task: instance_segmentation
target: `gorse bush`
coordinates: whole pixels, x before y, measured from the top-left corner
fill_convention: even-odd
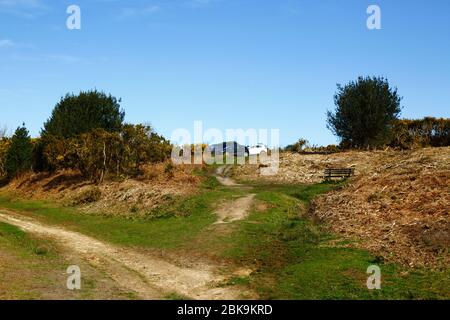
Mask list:
[[[46,136],[42,138],[42,158],[47,170],[69,169],[77,169],[87,178],[94,182],[101,182],[107,174],[118,176],[123,175],[133,175],[139,173],[141,167],[144,163],[165,161],[170,155],[171,147],[169,142],[162,137],[153,132],[150,127],[142,125],[133,125],[127,124],[118,132],[108,132],[102,129],[96,129],[89,132],[74,137],[66,138],[51,136]]]
[[[406,149],[420,147],[437,147],[450,146],[450,119],[426,117],[426,118],[418,120],[412,120],[406,119],[395,121],[393,125],[391,146]]]
[[[305,139],[301,138],[295,143],[291,145],[286,146],[284,150],[286,151],[293,152],[300,152],[304,151],[304,149],[310,146],[309,141]]]
[[[72,204],[74,205],[78,205],[87,204],[99,201],[101,198],[102,194],[100,188],[96,186],[94,186],[86,189],[82,191],[77,195],[74,198]]]
[[[1,138],[0,141],[0,178],[4,177],[7,175],[6,166],[6,156],[8,152],[10,145],[10,139],[5,138]]]
[[[45,122],[41,137],[31,140],[25,128],[19,128],[12,139],[0,138],[0,176],[11,176],[32,168],[36,171],[53,171],[63,169],[75,169],[80,171],[82,175],[94,182],[101,182],[106,175],[130,175],[139,173],[143,164],[151,162],[162,162],[170,156],[172,144],[163,137],[154,132],[150,126],[141,125],[123,124],[125,113],[120,107],[121,101],[110,95],[94,90],[95,91],[82,92],[78,95],[68,94],[55,106],[49,119]]]
[[[7,176],[11,178],[22,172],[32,169],[36,171],[53,171],[63,169],[78,169],[82,175],[94,182],[101,182],[106,175],[134,175],[140,173],[142,165],[148,163],[163,162],[171,155],[172,146],[168,140],[154,132],[150,126],[126,124],[123,123],[125,113],[120,108],[120,101],[110,95],[94,90],[75,95],[71,94],[66,95],[55,107],[50,118],[45,122],[41,137],[31,140],[25,127],[18,128],[15,134],[11,139],[0,137],[0,177]]]
[[[125,148],[125,152],[127,156],[127,162],[132,164],[137,171],[139,171],[144,163],[151,162],[151,163],[162,162],[166,160],[170,156],[172,148],[170,142],[160,135],[154,132],[151,127],[140,124],[136,125],[127,124],[122,127],[121,135]]]

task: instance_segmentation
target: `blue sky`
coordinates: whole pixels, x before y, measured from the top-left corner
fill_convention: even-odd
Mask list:
[[[68,1],[40,0],[0,0],[0,125],[5,124],[12,130],[24,121],[34,136],[38,135],[43,122],[48,118],[53,107],[65,93],[96,88],[122,98],[127,122],[150,122],[157,131],[169,137],[176,128],[193,129],[193,121],[202,120],[206,128],[278,128],[283,146],[303,136],[315,144],[335,143],[337,139],[326,129],[325,110],[333,108],[333,97],[337,83],[346,83],[362,75],[378,75],[387,77],[403,97],[403,117],[416,118],[425,116],[450,117],[450,0],[423,1],[337,0],[75,0]],[[82,30],[66,29],[66,8],[73,3],[80,6],[82,14]],[[379,4],[382,14],[382,30],[368,30],[366,26],[367,8],[371,4]]]

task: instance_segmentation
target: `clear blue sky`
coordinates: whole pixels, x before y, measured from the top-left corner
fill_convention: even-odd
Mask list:
[[[346,83],[362,75],[386,76],[404,98],[404,117],[416,118],[425,116],[450,117],[450,0],[385,0],[154,0],[0,0],[0,125],[5,124],[12,130],[24,121],[34,136],[38,135],[43,122],[47,119],[56,102],[66,93],[96,88],[122,98],[127,122],[151,122],[157,131],[169,137],[175,128],[193,128],[193,120],[202,120],[207,128],[279,128],[283,146],[303,136],[316,144],[335,143],[336,139],[326,128],[325,111],[333,107],[333,96],[337,83]],[[79,32],[66,29],[66,7],[71,4],[80,5],[82,12],[82,28]],[[366,26],[366,9],[371,4],[378,4],[382,11],[382,30],[369,31]]]

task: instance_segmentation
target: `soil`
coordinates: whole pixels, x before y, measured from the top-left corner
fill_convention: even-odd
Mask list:
[[[245,219],[254,202],[255,194],[251,194],[244,197],[239,198],[230,202],[228,202],[223,205],[215,212],[218,217],[216,224],[226,224]]]
[[[413,267],[418,266],[430,266],[440,268],[448,268],[450,261],[450,147],[442,148],[427,148],[403,151],[388,150],[380,151],[353,151],[324,155],[307,155],[291,153],[282,153],[280,157],[280,170],[275,176],[260,176],[260,167],[249,165],[240,166],[233,171],[233,176],[240,180],[254,180],[272,183],[285,183],[306,184],[323,182],[323,169],[328,168],[355,168],[355,176],[348,180],[345,186],[337,190],[319,197],[311,206],[310,215],[326,223],[330,230],[356,242],[356,246],[365,248],[386,261],[396,262]]]
[[[239,290],[221,285],[227,278],[221,274],[213,266],[199,263],[188,268],[179,266],[148,254],[143,254],[134,250],[111,245],[76,232],[70,231],[54,226],[45,225],[32,219],[27,218],[10,211],[0,210],[0,221],[16,226],[29,233],[50,238],[59,243],[69,251],[83,257],[88,262],[106,273],[121,286],[136,293],[141,299],[160,299],[168,295],[175,293],[194,299],[219,300],[239,299],[240,295]]]

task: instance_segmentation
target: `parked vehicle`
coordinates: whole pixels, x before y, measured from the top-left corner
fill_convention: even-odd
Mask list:
[[[225,142],[211,146],[211,149],[214,154],[219,155],[232,155],[237,157],[238,156],[247,156],[249,155],[249,151],[248,147],[238,144],[240,143],[234,142]]]
[[[245,157],[257,155],[268,155],[268,147],[261,143],[251,147],[247,146],[243,146],[236,142],[227,142],[222,143],[211,146],[213,153],[216,154],[230,155],[239,156],[245,156]]]
[[[253,155],[267,155],[268,153],[268,147],[263,144],[258,144],[252,147],[247,147],[248,151],[248,155],[252,156]]]

